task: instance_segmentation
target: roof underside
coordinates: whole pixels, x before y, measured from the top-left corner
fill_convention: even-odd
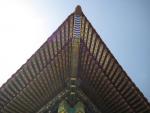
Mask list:
[[[73,12],[63,23],[48,39],[29,59],[0,89],[0,113],[35,113],[37,112],[67,87],[68,80],[70,76],[72,45],[73,36],[74,28],[74,23],[75,15]],[[84,93],[92,102],[102,113],[146,113],[150,112],[150,106],[148,102],[143,95],[127,75],[125,71],[122,68],[106,46],[92,26],[83,13],[81,13],[80,18],[81,18],[80,41],[79,55],[78,74],[79,89],[83,91]]]

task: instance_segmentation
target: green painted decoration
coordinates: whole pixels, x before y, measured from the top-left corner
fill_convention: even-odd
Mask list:
[[[84,106],[85,105],[81,102],[80,101],[78,102],[72,107],[68,104],[66,100],[63,100],[59,105],[58,109],[58,113],[85,113]]]

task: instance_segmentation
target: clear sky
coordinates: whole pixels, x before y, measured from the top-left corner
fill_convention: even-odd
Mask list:
[[[7,81],[16,70],[22,66],[26,61],[46,40],[57,28],[66,18],[70,13],[74,11],[76,5],[81,5],[83,11],[96,30],[100,35],[108,47],[131,78],[144,94],[150,102],[150,37],[150,0],[86,0],[0,0],[0,86]]]

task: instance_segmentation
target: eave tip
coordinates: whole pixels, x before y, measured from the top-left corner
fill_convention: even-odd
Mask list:
[[[82,10],[80,5],[77,5],[75,9],[75,14],[77,15],[81,15],[82,14]]]

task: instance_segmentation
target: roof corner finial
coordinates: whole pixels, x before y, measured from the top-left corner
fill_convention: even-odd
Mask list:
[[[80,5],[77,5],[77,6],[75,10],[75,14],[77,15],[81,15],[82,14],[82,10]]]

